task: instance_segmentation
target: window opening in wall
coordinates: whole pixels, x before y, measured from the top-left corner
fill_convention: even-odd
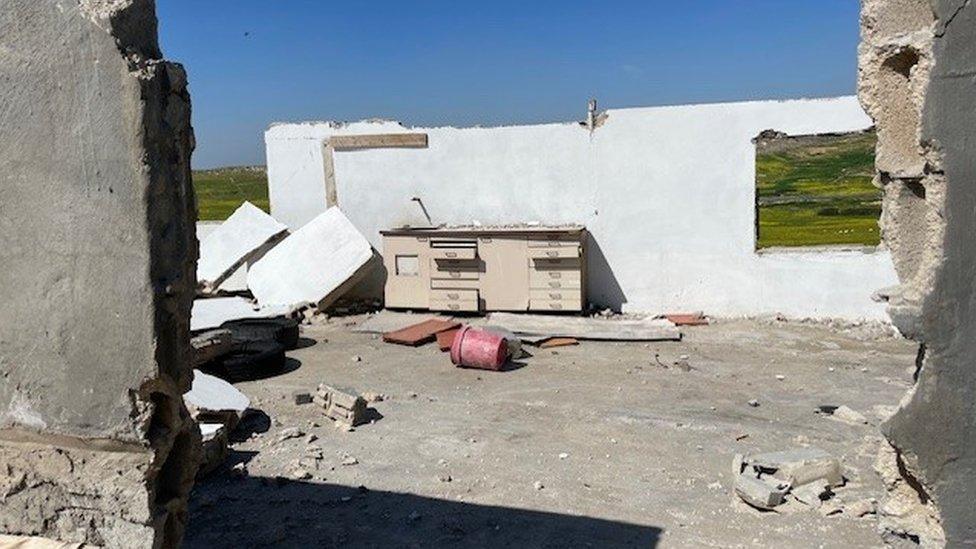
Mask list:
[[[756,248],[840,245],[858,245],[875,246],[880,243],[879,219],[881,212],[881,192],[873,183],[876,136],[874,129],[855,133],[791,136],[772,130],[763,131],[756,139]]]

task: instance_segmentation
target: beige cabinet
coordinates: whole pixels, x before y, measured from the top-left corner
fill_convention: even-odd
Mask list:
[[[585,262],[586,231],[583,227],[533,228],[474,228],[402,229],[383,231],[383,254],[387,277],[385,293],[386,306],[391,308],[420,309],[449,312],[524,311],[581,312],[586,304]]]

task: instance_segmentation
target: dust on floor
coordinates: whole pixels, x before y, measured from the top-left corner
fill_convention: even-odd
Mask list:
[[[738,503],[731,493],[733,455],[813,445],[841,458],[850,482],[836,496],[846,503],[881,497],[882,488],[871,467],[881,438],[877,426],[909,387],[916,345],[896,338],[867,339],[816,325],[739,320],[686,329],[683,342],[649,344],[584,342],[579,346],[533,352],[518,369],[502,373],[455,369],[435,344],[416,349],[385,344],[376,336],[350,332],[357,317],[303,329],[306,346],[290,353],[290,373],[239,385],[262,413],[250,419],[251,437],[234,444],[227,465],[197,485],[193,497],[186,547],[425,547],[447,545],[466,547],[690,547],[784,546],[789,547],[877,547],[875,518],[826,517],[813,510],[787,514],[761,513]],[[385,395],[375,406],[377,421],[346,433],[335,428],[313,404],[295,405],[291,395],[296,390],[313,391],[320,382]],[[850,425],[813,412],[820,405],[845,405],[866,415],[870,425]]]

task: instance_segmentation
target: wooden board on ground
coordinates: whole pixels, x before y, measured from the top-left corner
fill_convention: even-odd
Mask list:
[[[431,319],[396,331],[383,334],[383,340],[388,343],[398,344],[412,346],[419,346],[433,341],[438,333],[457,328],[462,324],[460,322]]]
[[[545,349],[579,345],[579,341],[574,338],[554,337],[543,341],[539,345],[540,348]]]
[[[664,318],[672,322],[677,326],[701,326],[708,325],[709,322],[702,312],[697,312],[693,313],[673,313],[665,314]]]
[[[441,351],[444,352],[449,351],[457,334],[460,330],[460,328],[453,328],[436,334],[438,345]]]
[[[503,327],[519,335],[573,338],[583,340],[626,341],[677,341],[681,339],[681,333],[672,322],[662,319],[620,320],[562,316],[528,315],[505,313],[491,313],[488,323]]]
[[[352,328],[352,331],[358,333],[367,333],[382,334],[395,331],[429,320],[437,320],[448,321],[452,320],[451,318],[434,314],[414,314],[387,310],[383,310],[370,316],[356,327]]]

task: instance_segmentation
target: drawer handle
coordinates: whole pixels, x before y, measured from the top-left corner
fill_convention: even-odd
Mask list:
[[[451,258],[455,258],[457,257],[457,253],[455,252],[446,252],[445,255],[446,257]]]
[[[555,288],[561,288],[561,282],[549,282],[550,287]]]
[[[550,293],[549,296],[552,299],[562,299],[562,297],[561,293]]]
[[[452,310],[458,310],[460,309],[460,305],[456,304],[448,304],[448,308]]]
[[[559,252],[557,251],[549,251],[545,253],[550,257],[554,257],[554,258],[559,256]]]
[[[562,275],[562,273],[558,272],[550,272],[549,274],[551,278],[559,279]]]
[[[460,278],[461,274],[461,273],[456,271],[452,271],[448,274],[453,278]]]
[[[562,304],[553,303],[549,305],[552,309],[556,309],[558,310],[563,308],[562,305]]]
[[[460,298],[459,294],[455,293],[450,293],[446,295],[448,298],[453,300],[457,300]]]

